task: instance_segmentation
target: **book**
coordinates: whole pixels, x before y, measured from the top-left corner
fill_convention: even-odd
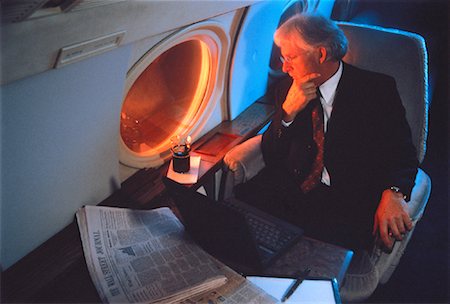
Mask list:
[[[168,207],[149,210],[135,210],[111,207],[85,206],[77,211],[76,216],[88,271],[101,299],[105,303],[193,303],[225,302],[252,303],[277,303],[275,299],[234,271],[207,253],[194,242],[186,232],[182,224]]]

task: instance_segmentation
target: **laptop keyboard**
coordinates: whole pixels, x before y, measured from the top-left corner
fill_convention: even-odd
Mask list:
[[[266,222],[260,218],[247,215],[247,222],[254,234],[256,240],[258,244],[269,250],[273,252],[273,253],[277,252],[289,243],[297,234],[285,230]]]
[[[270,222],[265,220],[239,205],[239,206],[232,203],[227,206],[233,207],[232,208],[245,216],[248,224],[258,245],[259,251],[263,259],[270,259],[275,254],[286,248],[286,245],[299,235],[297,231],[295,232],[283,227],[277,226]]]

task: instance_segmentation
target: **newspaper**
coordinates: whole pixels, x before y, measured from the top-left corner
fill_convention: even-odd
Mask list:
[[[102,301],[106,303],[216,303],[276,303],[274,299],[204,251],[190,239],[183,226],[169,208],[160,208],[152,210],[134,210],[110,207],[86,206],[78,210],[76,214],[86,262],[90,275]]]

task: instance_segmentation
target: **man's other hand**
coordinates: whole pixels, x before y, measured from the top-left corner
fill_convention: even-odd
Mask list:
[[[388,189],[384,191],[375,215],[373,231],[374,236],[378,232],[381,240],[387,249],[391,250],[396,239],[397,240],[402,240],[405,233],[413,228],[413,223],[407,212],[407,206],[402,193],[397,193]]]
[[[322,76],[318,73],[312,73],[304,76],[298,81],[294,80],[290,88],[286,98],[282,106],[284,113],[283,120],[287,122],[292,121],[299,112],[304,109],[309,102],[313,99],[317,97],[316,89],[317,85],[312,81]]]

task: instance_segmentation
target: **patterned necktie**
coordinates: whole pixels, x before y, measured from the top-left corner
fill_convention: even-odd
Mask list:
[[[302,183],[300,187],[303,193],[307,193],[313,189],[321,182],[321,178],[324,165],[323,163],[324,147],[324,132],[323,111],[321,103],[319,97],[312,101],[315,103],[312,112],[313,139],[316,144],[317,148],[317,153],[312,166],[310,173]],[[318,91],[318,96],[321,96],[319,89]]]

